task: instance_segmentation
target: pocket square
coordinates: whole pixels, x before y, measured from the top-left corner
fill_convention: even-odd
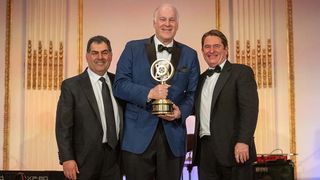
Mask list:
[[[175,71],[180,72],[186,73],[189,72],[189,68],[187,67],[183,67],[181,68],[180,68]]]

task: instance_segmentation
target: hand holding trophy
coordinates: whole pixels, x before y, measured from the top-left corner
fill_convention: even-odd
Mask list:
[[[172,78],[174,73],[174,68],[170,61],[165,59],[157,59],[151,66],[150,71],[151,75],[153,78],[154,79],[162,84],[166,84],[166,81]],[[163,115],[168,114],[173,112],[173,103],[171,100],[167,99],[157,99],[152,102],[152,114],[159,115]]]

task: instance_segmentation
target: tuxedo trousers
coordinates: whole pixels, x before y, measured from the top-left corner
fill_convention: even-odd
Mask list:
[[[156,131],[151,142],[146,151],[141,154],[137,154],[130,152],[126,151],[122,151],[122,156],[124,171],[127,180],[178,180],[180,179],[183,168],[185,157],[175,157],[172,153],[167,141],[164,131],[162,123],[159,121]]]
[[[199,180],[252,180],[253,178],[253,166],[250,164],[243,165],[235,163],[235,165],[233,166],[226,166],[222,165],[222,163],[218,161],[215,150],[217,150],[213,147],[215,146],[213,137],[211,136],[205,136],[200,139],[200,155],[198,168],[198,172]],[[229,157],[232,158],[234,157]]]
[[[90,152],[87,156],[84,163],[79,167],[79,172],[81,172],[77,175],[77,179],[84,180],[122,180],[120,170],[120,158],[119,160],[120,150],[119,145],[114,149],[113,149],[106,143],[101,143],[101,146],[95,148],[95,152]]]

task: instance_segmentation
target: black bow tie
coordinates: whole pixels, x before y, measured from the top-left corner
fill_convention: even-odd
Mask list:
[[[206,74],[206,75],[210,77],[215,73],[220,73],[221,72],[221,68],[219,65],[217,66],[213,69],[207,69]]]
[[[172,53],[173,48],[171,47],[166,47],[161,44],[159,44],[158,47],[158,51],[161,52],[165,50],[170,54]]]

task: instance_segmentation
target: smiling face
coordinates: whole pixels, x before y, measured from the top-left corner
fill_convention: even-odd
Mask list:
[[[100,43],[94,42],[90,45],[90,49],[88,53],[87,51],[86,57],[89,68],[95,73],[101,76],[103,76],[107,71],[111,63],[112,59],[112,53],[110,49],[107,45],[106,43],[102,42]]]
[[[220,64],[227,58],[228,52],[228,47],[225,47],[222,42],[221,38],[217,36],[213,36],[209,35],[210,36],[205,37],[204,42],[203,40],[202,53],[204,58],[208,65],[213,68],[214,67]]]
[[[173,40],[176,33],[178,29],[178,14],[176,9],[172,5],[166,4],[161,6],[155,11],[154,16],[153,27],[154,25],[155,33],[156,37],[164,44],[169,44]]]

